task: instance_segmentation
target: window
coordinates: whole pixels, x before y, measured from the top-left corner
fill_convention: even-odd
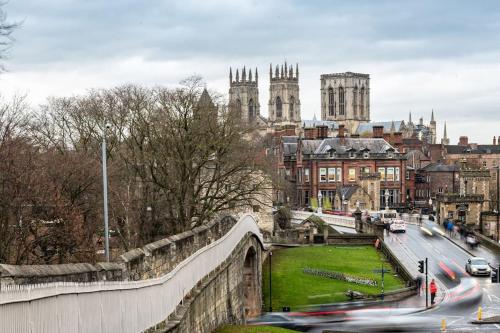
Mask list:
[[[333,88],[330,87],[328,90],[328,111],[330,116],[335,116],[335,108],[334,93]]]
[[[255,108],[253,99],[251,99],[249,100],[248,109],[248,118],[249,120],[253,120],[255,117]]]
[[[357,105],[358,93],[358,89],[356,85],[353,90],[353,114],[355,118],[357,115]]]
[[[438,188],[438,193],[443,193],[443,188],[441,187]]]
[[[345,115],[345,96],[343,87],[339,87],[339,115]]]
[[[368,159],[370,157],[370,153],[368,151],[364,151],[363,154],[363,158]]]
[[[400,202],[399,195],[399,190],[393,189],[388,189],[387,191],[388,195],[387,200],[388,198],[388,205],[390,206],[396,204]],[[380,193],[380,203],[381,207],[385,207],[386,203],[386,198],[385,193],[386,195],[386,190],[381,188]]]
[[[392,181],[390,182],[394,181],[394,168],[392,167],[388,168],[387,167],[387,171],[386,178],[387,176],[387,181]]]
[[[397,167],[395,169],[395,181],[398,181],[399,183],[400,179],[400,169],[401,168]]]
[[[325,168],[320,168],[320,182],[326,182],[327,180],[327,169]]]
[[[385,168],[381,167],[383,168],[378,168],[378,172],[380,173],[380,180],[383,181],[385,180]]]
[[[356,156],[355,151],[351,150],[349,152],[349,158],[355,158]]]
[[[241,100],[239,99],[237,99],[236,102],[236,111],[239,117],[240,115],[241,117],[242,107]]]
[[[364,99],[365,89],[363,86],[360,91],[359,100],[359,104],[360,116],[364,116],[362,115],[366,112],[364,112]]]
[[[367,174],[369,174],[371,172],[371,168],[369,167],[363,167],[362,169],[362,173]]]
[[[334,158],[335,156],[335,150],[332,148],[328,150],[329,157]]]
[[[288,119],[293,120],[294,118],[294,98],[292,95],[290,98],[289,108],[289,112],[290,118]]]
[[[410,180],[410,172],[408,171],[406,171],[406,180]]]
[[[393,158],[394,156],[394,152],[392,151],[388,151],[387,154],[388,159],[389,158]]]
[[[348,173],[348,181],[352,182],[356,181],[356,169],[354,168],[349,168]]]
[[[335,182],[336,176],[336,168],[328,168],[328,182]]]
[[[304,191],[304,203],[307,207],[309,204],[309,191],[305,190],[307,191]]]
[[[487,161],[484,161],[482,162],[483,168],[487,168]]]
[[[310,179],[309,177],[310,177],[309,169],[307,168],[305,169],[304,170],[304,181],[305,183],[309,183]]]
[[[337,176],[336,178],[337,182],[342,182],[342,170],[341,168],[337,168]]]
[[[276,107],[276,118],[281,119],[282,117],[282,102],[280,97],[278,96],[275,101]]]

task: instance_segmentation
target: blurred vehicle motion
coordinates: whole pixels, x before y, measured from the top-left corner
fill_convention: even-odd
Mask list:
[[[445,233],[439,226],[432,222],[424,222],[420,227],[421,232],[427,236],[433,237],[431,236],[439,235],[443,236],[446,234]]]
[[[290,329],[301,331],[307,331],[312,327],[311,324],[313,321],[312,319],[307,317],[303,318],[297,316],[293,317],[288,313],[274,312],[276,313],[266,313],[259,317],[248,320],[246,324],[250,325],[263,326],[261,325],[270,326],[275,326]]]

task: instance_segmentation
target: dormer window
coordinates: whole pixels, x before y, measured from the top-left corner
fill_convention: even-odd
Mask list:
[[[356,150],[353,148],[351,148],[347,150],[348,154],[349,154],[349,158],[355,158],[356,156]]]
[[[336,153],[335,149],[331,148],[327,150],[328,155],[330,158],[334,158],[336,157]]]
[[[387,157],[388,158],[394,158],[394,149],[391,147],[390,147],[386,149]]]
[[[368,148],[364,148],[361,150],[363,153],[363,157],[364,159],[368,159],[370,156],[370,152]]]

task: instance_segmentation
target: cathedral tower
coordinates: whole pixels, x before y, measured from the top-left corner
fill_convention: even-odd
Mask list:
[[[258,75],[257,68],[255,69],[255,73],[254,77],[250,68],[247,76],[246,68],[244,66],[241,72],[241,78],[238,69],[236,69],[235,81],[233,78],[232,70],[230,67],[229,78],[230,83],[229,96],[229,104],[231,108],[240,114],[243,121],[246,122],[254,122],[260,115],[260,108],[258,86]]]
[[[272,63],[270,66],[270,77],[269,112],[269,120],[275,125],[298,124],[301,120],[300,109],[299,86],[298,82],[299,76],[298,63],[296,66],[295,73],[292,65],[288,66],[286,62],[280,68],[277,64],[273,78],[273,72]]]
[[[332,120],[344,125],[350,134],[354,133],[360,123],[370,122],[370,97],[369,74],[365,74],[346,72],[344,73],[324,74],[320,76],[321,86],[321,116],[322,120]]]

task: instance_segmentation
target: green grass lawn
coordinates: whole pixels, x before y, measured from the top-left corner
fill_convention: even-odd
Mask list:
[[[216,333],[287,333],[298,332],[296,331],[286,329],[267,326],[243,326],[229,325],[223,327],[215,332]]]
[[[297,310],[300,306],[316,304],[322,304],[345,301],[349,298],[344,294],[349,289],[372,295],[381,293],[381,273],[373,273],[373,269],[381,269],[384,256],[372,246],[312,246],[277,250],[273,251],[272,262],[272,305],[274,311],[279,311],[284,306],[290,306],[292,311]],[[323,270],[341,272],[356,276],[369,278],[378,281],[378,287],[366,286],[302,273],[305,267]],[[404,287],[402,280],[398,277],[393,276],[393,271],[388,263],[384,263],[384,268],[389,269],[384,278],[385,292]],[[263,287],[264,309],[269,309],[269,264],[267,260],[263,266]]]

